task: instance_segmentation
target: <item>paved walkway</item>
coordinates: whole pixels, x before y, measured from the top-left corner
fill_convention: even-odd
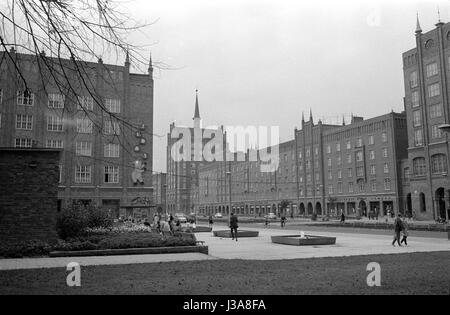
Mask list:
[[[306,234],[315,235],[332,236],[337,237],[336,245],[328,246],[292,246],[272,243],[270,235],[299,235],[300,231],[261,228],[257,229],[244,227],[245,230],[259,230],[259,238],[242,238],[237,242],[230,239],[213,237],[210,233],[201,233],[197,234],[197,238],[204,241],[209,247],[209,254],[215,257],[225,259],[253,259],[257,260],[290,259],[325,257],[332,257],[366,255],[381,254],[390,254],[420,252],[445,251],[450,251],[450,241],[445,238],[439,239],[435,238],[417,237],[412,236],[408,238],[408,246],[398,247],[393,247],[391,243],[394,236],[384,235],[326,232],[308,232],[307,227],[304,230]],[[225,227],[214,226],[217,230]]]
[[[301,231],[244,227],[245,230],[259,230],[260,236],[256,238],[242,238],[237,242],[227,238],[212,237],[212,233],[197,233],[197,239],[204,241],[209,247],[209,255],[198,253],[168,254],[138,255],[111,256],[89,257],[5,259],[0,261],[0,270],[48,268],[65,268],[69,262],[78,262],[81,266],[96,265],[111,265],[168,262],[173,261],[189,261],[198,260],[221,259],[270,260],[348,256],[421,252],[450,251],[450,242],[447,238],[408,237],[408,247],[395,247],[391,246],[392,236],[359,233],[311,232],[305,227],[305,234],[337,237],[336,245],[326,246],[292,246],[271,243],[270,235],[287,235],[300,234]],[[227,227],[214,225],[214,230],[224,229]]]

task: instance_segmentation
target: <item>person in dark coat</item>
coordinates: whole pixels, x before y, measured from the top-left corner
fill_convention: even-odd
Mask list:
[[[233,214],[235,213],[231,213],[230,220],[230,227],[232,239],[238,241],[237,233],[238,225],[238,219],[236,215]]]
[[[213,218],[211,214],[209,217],[209,227],[211,227],[212,229],[213,225]]]
[[[401,215],[399,214],[398,214],[394,222],[394,238],[392,242],[392,245],[395,246],[395,242],[397,242],[399,246],[402,246],[400,242],[400,234],[403,229],[403,223],[401,219]]]
[[[344,223],[345,221],[345,215],[343,211],[341,213],[341,223]]]

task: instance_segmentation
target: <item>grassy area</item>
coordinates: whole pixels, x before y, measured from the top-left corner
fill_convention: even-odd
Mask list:
[[[70,288],[66,286],[66,277],[68,273],[65,268],[53,269],[9,271],[0,271],[0,294],[182,294],[226,294],[230,295],[251,294],[259,295],[266,294],[404,294],[450,294],[450,252],[436,252],[432,253],[422,253],[331,258],[266,261],[223,260],[124,265],[82,267],[81,280],[81,288]],[[378,262],[381,266],[381,287],[369,288],[365,282],[369,273],[366,269],[369,262]]]

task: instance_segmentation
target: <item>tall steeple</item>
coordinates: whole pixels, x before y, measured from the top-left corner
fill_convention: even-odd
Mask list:
[[[312,109],[310,107],[310,119],[309,117],[310,122],[314,122],[313,121]]]
[[[302,112],[302,122],[306,121],[304,119],[304,112]]]
[[[153,66],[151,53],[150,52],[150,56],[148,68],[148,73],[153,79]]]
[[[200,119],[199,111],[198,98],[198,89],[196,89],[196,94],[195,107],[195,111],[193,119],[199,118]]]
[[[422,33],[422,31],[419,20],[419,16],[417,12],[417,20],[415,33],[418,34],[418,33]]]
[[[198,127],[199,129],[200,127],[200,122],[201,120],[199,112],[198,95],[198,89],[196,89],[195,109],[193,120],[194,120],[194,128]]]

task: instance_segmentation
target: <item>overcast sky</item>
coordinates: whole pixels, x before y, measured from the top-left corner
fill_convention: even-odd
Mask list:
[[[200,114],[204,125],[280,125],[281,141],[292,139],[294,127],[301,127],[302,111],[307,119],[311,107],[315,122],[320,118],[327,121],[353,113],[368,118],[394,111],[401,112],[403,108],[403,83],[401,54],[415,45],[414,33],[418,11],[423,32],[431,30],[438,20],[438,6],[442,22],[450,22],[450,1],[412,1],[408,0],[368,1],[217,0],[139,0],[130,3],[128,8],[137,20],[156,21],[145,33],[133,37],[134,43],[153,44],[150,48],[154,60],[168,64],[176,70],[155,70],[154,133],[165,136],[161,138],[154,137],[154,171],[165,171],[166,135],[173,120],[182,125],[191,125],[194,112],[195,89],[199,89]]]

